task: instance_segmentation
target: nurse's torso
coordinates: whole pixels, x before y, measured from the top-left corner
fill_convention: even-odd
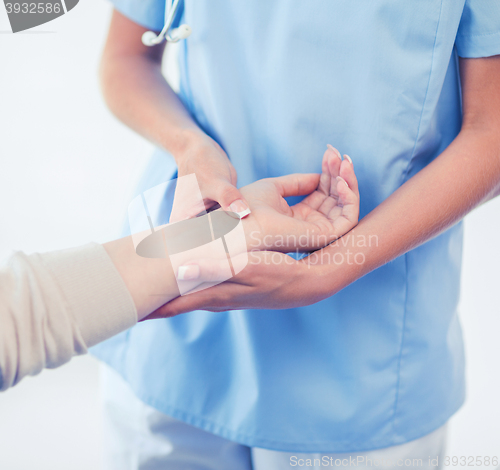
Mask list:
[[[441,236],[369,274],[330,299],[308,307],[277,311],[246,311],[223,313],[194,312],[167,320],[142,323],[94,351],[121,372],[143,400],[167,414],[243,444],[289,451],[341,451],[364,450],[398,444],[430,432],[444,423],[463,401],[463,364],[461,335],[456,313],[460,274],[461,228],[459,224]],[[454,40],[464,0],[317,0],[237,1],[185,0],[184,20],[194,31],[181,48],[181,98],[200,126],[223,146],[238,172],[240,186],[260,178],[299,172],[319,172],[327,142],[352,157],[360,186],[362,217],[442,151],[458,133],[461,116]],[[154,156],[140,191],[168,179],[174,171],[172,160],[160,153]],[[157,217],[165,218],[164,205],[158,207]],[[354,243],[377,243],[375,238]]]

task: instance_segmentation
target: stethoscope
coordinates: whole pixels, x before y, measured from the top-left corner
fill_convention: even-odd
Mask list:
[[[180,0],[174,0],[167,12],[166,22],[162,30],[158,36],[152,31],[148,31],[143,34],[142,39],[143,44],[147,46],[153,46],[161,43],[164,39],[168,42],[174,43],[186,38],[191,34],[192,30],[187,24],[182,25],[172,31],[168,34],[174,20],[179,7]]]

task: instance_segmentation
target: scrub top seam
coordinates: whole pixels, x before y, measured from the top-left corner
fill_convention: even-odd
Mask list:
[[[401,340],[398,357],[397,364],[397,369],[396,386],[395,395],[392,418],[392,429],[393,433],[395,432],[397,411],[399,402],[400,391],[401,373],[401,367],[404,345],[405,341],[406,325],[407,316],[408,294],[408,255],[406,252],[404,256],[405,260],[405,297],[403,313],[403,322],[401,332]]]
[[[408,253],[405,253],[405,298],[402,331],[400,348],[398,358],[396,385],[396,393],[393,410],[392,423],[393,432],[395,432],[397,415],[400,396],[401,380],[401,368],[405,337],[408,302]],[[436,46],[442,12],[443,0],[441,0],[440,9],[436,29],[432,52],[430,70],[425,94],[415,140],[413,150],[403,177],[403,184],[406,182],[415,153],[420,134],[423,117],[426,106],[435,63],[435,56]]]
[[[443,6],[443,0],[441,0],[440,9],[438,18],[433,46],[432,50],[431,63],[430,67],[428,80],[426,89],[422,105],[422,108],[417,129],[417,132],[413,149],[405,171],[403,177],[402,184],[406,182],[415,153],[420,135],[424,112],[426,108],[429,92],[431,81],[433,74],[435,62],[435,58],[436,46],[439,29],[441,23],[441,19]]]
[[[179,92],[177,94],[181,101],[188,111],[189,115],[193,118],[196,124],[200,127],[196,115],[195,108],[196,108],[193,97],[188,59],[188,50],[189,44],[187,40],[183,40],[181,44],[179,54],[177,58],[177,64],[179,68]],[[181,17],[179,19],[179,23],[185,20],[186,13],[186,9],[184,5]]]
[[[194,108],[195,108],[190,77],[190,73],[188,59],[188,44],[189,43],[185,42],[182,47],[183,59],[183,64],[181,70],[181,85],[183,82],[184,86],[179,86],[180,90],[179,94],[185,96],[186,100],[183,100],[184,104],[187,100],[188,106],[189,113],[195,118],[197,124],[196,114],[195,116]]]

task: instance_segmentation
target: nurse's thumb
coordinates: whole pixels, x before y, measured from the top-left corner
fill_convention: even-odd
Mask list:
[[[247,203],[237,188],[227,181],[222,182],[218,182],[216,199],[221,206],[223,210],[234,212],[238,215],[240,219],[249,215],[251,211]]]

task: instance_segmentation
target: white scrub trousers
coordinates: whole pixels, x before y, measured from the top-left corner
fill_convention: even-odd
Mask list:
[[[348,469],[354,467],[360,469],[440,469],[444,467],[446,435],[446,425],[419,439],[400,445],[372,451],[352,453],[290,453],[249,447],[230,441],[167,416],[145,404],[135,396],[129,386],[114,370],[102,364],[101,374],[103,395],[104,421],[104,470],[282,470],[316,468]]]

